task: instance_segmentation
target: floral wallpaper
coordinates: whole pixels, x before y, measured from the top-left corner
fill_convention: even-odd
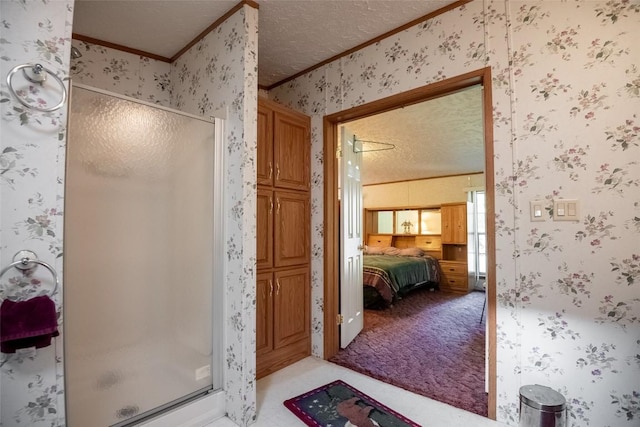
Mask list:
[[[63,78],[69,72],[77,82],[200,115],[225,114],[225,198],[227,254],[225,265],[227,288],[226,305],[224,374],[228,416],[239,425],[247,425],[255,419],[255,233],[255,157],[257,138],[257,39],[258,10],[246,5],[171,65],[163,62],[71,39],[73,11],[71,0],[60,2],[16,0],[2,2],[1,40],[3,76],[16,64],[37,58],[58,71]],[[17,248],[28,247],[34,249],[43,259],[55,265],[61,275],[64,154],[66,115],[61,113],[45,116],[30,113],[11,100],[6,87],[1,87],[2,131],[0,222],[2,241],[0,256],[4,266],[10,262]],[[0,415],[1,425],[65,426],[62,360],[62,339],[58,337],[55,348],[39,350],[36,355],[13,356],[0,359],[2,378]],[[35,294],[46,285],[46,276],[33,278],[20,295]],[[69,61],[71,43],[81,51],[83,57]],[[24,95],[36,103],[39,99],[36,92]],[[58,294],[56,300],[62,320],[61,298]],[[18,281],[8,274],[3,280]]]
[[[255,310],[256,172],[255,159],[257,151],[257,50],[258,10],[244,4],[244,7],[199,42],[172,64],[171,74],[172,90],[172,107],[197,115],[212,115],[221,110],[226,110],[225,135],[225,200],[224,204],[226,252],[225,269],[227,289],[226,299],[225,350],[224,374],[228,416],[241,426],[247,425],[255,419],[256,405],[255,382]]]
[[[33,250],[41,260],[53,266],[62,279],[63,200],[66,129],[66,107],[50,113],[32,111],[18,103],[9,93],[5,78],[13,67],[26,63],[38,62],[64,80],[68,75],[73,0],[47,1],[0,1],[0,74],[3,78],[0,84],[0,202],[0,265],[4,267],[12,262],[14,254],[21,249]],[[53,298],[57,308],[60,336],[54,339],[51,346],[34,351],[11,354],[0,354],[0,424],[8,427],[17,425],[40,426],[64,426],[64,394],[62,324],[62,291],[60,286]],[[1,298],[24,300],[39,294],[49,294],[53,288],[52,276],[40,266],[31,276],[24,276],[17,270],[9,270],[0,280]],[[59,102],[60,90],[50,78],[44,86],[18,90],[18,95],[30,104],[51,107]],[[12,81],[16,87],[25,86],[20,74],[15,74]]]
[[[497,420],[517,426],[520,385],[540,383],[560,391],[567,399],[571,426],[638,426],[640,422],[640,121],[640,48],[637,42],[640,26],[640,3],[636,0],[575,2],[476,0],[337,60],[270,91],[270,97],[312,116],[313,294],[313,352],[322,356],[323,242],[322,116],[487,66],[492,67],[494,139],[497,311]],[[579,221],[552,221],[554,198],[579,199]],[[547,214],[543,223],[529,221],[529,200],[544,200]]]
[[[171,65],[165,62],[73,39],[71,44],[78,49],[82,55],[79,59],[72,59],[70,73],[73,81],[94,87],[169,107],[171,103],[170,85],[171,81]]]

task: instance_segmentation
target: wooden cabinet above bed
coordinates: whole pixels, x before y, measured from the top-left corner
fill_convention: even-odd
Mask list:
[[[365,209],[365,233],[370,234],[411,235],[441,235],[441,210],[438,205],[437,207],[422,207],[378,209]]]
[[[366,244],[370,246],[392,246],[400,248],[418,247],[430,255],[438,259],[442,258],[441,232],[441,219],[440,206],[435,207],[415,207],[403,209],[365,209],[364,219]]]
[[[364,217],[366,245],[372,246],[404,248],[417,247],[440,261],[442,273],[441,290],[466,293],[470,291],[468,278],[467,217],[468,208],[467,203],[449,203],[438,206],[397,208],[365,209]],[[438,221],[437,225],[433,224],[434,218]],[[403,233],[406,229],[411,233]]]

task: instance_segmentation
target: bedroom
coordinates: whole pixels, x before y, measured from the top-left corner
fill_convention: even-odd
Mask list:
[[[486,397],[484,387],[484,296],[482,285],[486,272],[484,225],[484,147],[482,113],[482,87],[478,85],[443,96],[343,124],[348,136],[355,135],[355,151],[362,152],[362,189],[364,260],[364,306],[383,310],[364,310],[364,331],[347,347],[343,335],[341,347],[345,348],[331,361],[380,379],[486,416]],[[413,324],[404,322],[406,317],[426,317],[445,304],[448,311],[469,316],[460,326],[465,337],[460,346],[469,348],[472,341],[477,344],[479,356],[455,352],[459,337],[431,336],[429,331],[420,331],[420,320]],[[452,366],[469,366],[471,381],[462,385],[459,377],[446,378],[439,369],[426,369],[419,359],[412,369],[406,352],[419,351],[423,360],[462,357]],[[388,346],[399,346],[391,329],[379,327],[381,322],[398,324],[416,331],[416,337],[408,349],[383,355],[382,350]],[[450,220],[449,212],[456,212],[462,221],[461,237],[445,230]],[[452,381],[460,386],[447,389],[437,384]],[[433,349],[426,348],[425,340],[433,343]],[[426,289],[412,289],[420,287],[440,290],[431,293]],[[461,399],[462,389],[468,390],[467,396]],[[456,329],[445,324],[444,329]],[[388,256],[383,254],[410,256]]]

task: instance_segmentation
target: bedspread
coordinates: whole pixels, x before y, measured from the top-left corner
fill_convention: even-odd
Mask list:
[[[391,303],[397,294],[407,288],[410,288],[418,284],[427,283],[439,283],[440,279],[440,271],[438,261],[431,256],[415,257],[380,255],[364,255],[363,282],[363,286],[370,286],[374,287],[386,302]]]

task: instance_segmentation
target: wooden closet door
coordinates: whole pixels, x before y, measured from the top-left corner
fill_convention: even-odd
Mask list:
[[[274,115],[274,160],[275,166],[274,186],[284,188],[300,190],[308,190],[310,179],[310,143],[309,139],[310,127],[309,117],[283,113],[277,110]]]
[[[273,153],[273,118],[274,114],[272,110],[264,105],[259,100],[258,105],[258,129],[257,152],[257,185],[273,185],[274,164]]]
[[[309,195],[305,193],[274,191],[275,198],[274,241],[274,263],[275,267],[283,267],[304,264],[310,262],[310,204]]]
[[[256,244],[256,261],[258,269],[265,268],[269,268],[273,267],[273,219],[274,197],[273,191],[270,190],[258,189],[257,194],[257,222],[256,229],[257,233]]]
[[[441,206],[441,213],[442,229],[441,231],[442,243],[455,244],[466,244],[467,236],[467,231],[466,204],[458,204],[454,205]]]
[[[310,337],[310,276],[308,266],[296,269],[274,272],[275,281],[274,286],[274,338],[273,348],[277,349],[306,338]]]
[[[466,204],[457,205],[451,206],[451,214],[453,230],[452,231],[453,242],[459,244],[467,244],[467,231]]]
[[[258,273],[256,279],[257,288],[256,299],[256,354],[259,355],[270,352],[273,348],[273,282],[273,274],[269,272],[267,273]]]

